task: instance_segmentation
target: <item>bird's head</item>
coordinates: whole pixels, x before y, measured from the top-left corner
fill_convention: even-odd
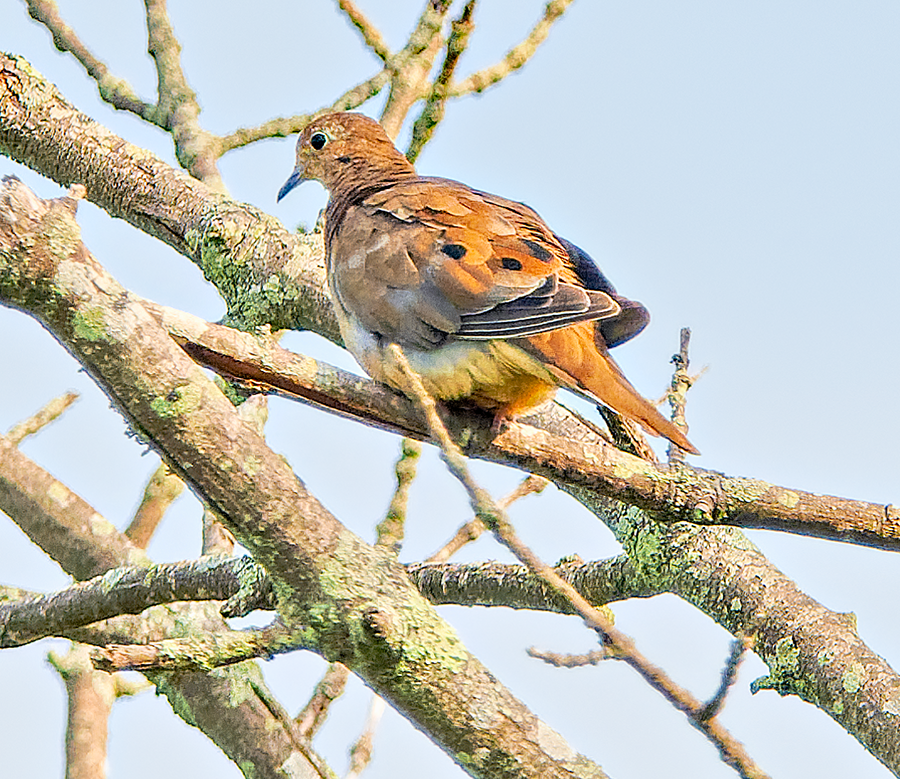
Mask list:
[[[279,201],[294,188],[305,181],[312,180],[318,181],[334,194],[335,189],[382,182],[389,183],[416,176],[413,166],[395,147],[383,128],[375,120],[358,113],[332,113],[316,118],[306,126],[299,136],[296,149],[296,166],[278,194]]]

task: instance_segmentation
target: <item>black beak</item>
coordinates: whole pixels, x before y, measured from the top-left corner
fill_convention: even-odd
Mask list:
[[[278,192],[277,199],[278,202],[285,197],[288,193],[305,180],[300,170],[295,169]]]

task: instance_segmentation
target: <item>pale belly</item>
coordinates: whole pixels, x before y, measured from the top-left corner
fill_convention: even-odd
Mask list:
[[[554,395],[558,385],[552,373],[538,360],[506,340],[484,341],[450,341],[434,349],[404,348],[404,353],[412,368],[421,378],[426,389],[434,398],[442,400],[468,400],[475,405],[510,417],[539,405]],[[386,350],[388,344],[363,328],[353,316],[337,307],[338,318],[344,343],[366,372],[374,379],[403,392],[405,381],[399,368]]]

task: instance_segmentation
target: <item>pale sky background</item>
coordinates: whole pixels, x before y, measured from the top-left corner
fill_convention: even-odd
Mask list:
[[[647,332],[615,353],[628,376],[647,397],[662,395],[682,325],[693,328],[692,366],[710,368],[690,394],[688,413],[699,466],[803,489],[880,502],[898,501],[900,274],[900,108],[900,6],[894,1],[686,2],[578,0],[525,69],[482,96],[456,101],[417,165],[423,174],[446,176],[530,204],[559,232],[594,255],[621,292],[645,303],[654,317]],[[525,656],[525,646],[580,653],[593,647],[592,637],[575,618],[445,606],[441,610],[471,648],[526,704],[616,779],[656,776],[731,777],[708,742],[622,664],[558,671]],[[332,2],[218,2],[214,6],[171,0],[170,9],[189,81],[201,98],[204,126],[219,132],[317,108],[376,71],[377,64]],[[63,419],[21,447],[122,529],[158,459],[125,435],[121,417],[52,337],[25,315],[0,308],[0,431],[71,388],[83,395]],[[300,405],[273,400],[267,438],[338,518],[369,541],[391,495],[399,439]],[[773,777],[888,777],[889,773],[825,714],[795,699],[747,689],[766,667],[749,657],[722,719]],[[809,594],[836,611],[856,613],[862,639],[898,667],[897,555],[772,532],[750,532],[753,541]],[[61,682],[43,658],[65,643],[48,641],[0,654],[0,775],[12,777],[62,776],[65,699]],[[239,777],[239,771],[206,738],[173,715],[165,699],[147,695],[117,703],[111,719],[110,777]],[[224,313],[220,299],[189,260],[85,202],[78,211],[86,245],[122,283],[140,294],[214,320]],[[619,626],[653,659],[702,698],[714,691],[728,647],[728,634],[690,607],[669,596],[615,606]],[[76,106],[127,139],[174,163],[169,136],[103,104],[79,65],[53,48],[48,32],[30,20],[18,0],[0,0],[0,50],[22,54]],[[61,14],[100,58],[150,100],[156,87],[140,2],[60,1]],[[220,165],[230,193],[277,216],[289,227],[314,223],[325,192],[309,183],[276,206],[275,195],[292,168],[294,139],[281,139],[229,154]],[[601,523],[566,497],[552,490],[518,503],[511,515],[522,534],[548,562],[574,552],[589,560],[615,555],[617,546]],[[468,516],[465,496],[429,448],[412,494],[404,560],[420,559],[441,545]],[[368,777],[459,777],[463,772],[398,715],[389,710],[378,735]],[[536,0],[482,0],[461,75],[494,62],[530,28],[544,5]],[[10,523],[0,520],[0,582],[38,590],[64,587],[68,579]],[[362,723],[370,693],[354,680],[315,744],[340,774]],[[193,558],[199,549],[199,507],[186,495],[172,509],[149,549],[157,561]],[[297,712],[322,672],[323,662],[306,652],[265,663],[264,672],[289,712]],[[359,1],[393,47],[401,46],[417,15],[419,2]],[[295,335],[285,344],[347,368],[349,356],[310,335]],[[519,472],[475,463],[475,472],[496,495],[506,494],[520,478]],[[61,192],[54,183],[0,157],[0,174],[15,173],[45,198]],[[509,558],[487,537],[457,559]],[[383,97],[363,109],[377,116]]]

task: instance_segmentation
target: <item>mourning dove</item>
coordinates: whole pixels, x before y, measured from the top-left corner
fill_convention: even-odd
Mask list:
[[[656,435],[664,436],[688,452],[699,453],[686,437],[633,388],[607,350],[635,335],[645,326],[650,316],[641,305],[620,296],[586,253],[556,235],[530,207],[443,178],[421,177],[376,121],[356,113],[334,113],[315,119],[299,134],[295,169],[278,194],[279,201],[302,181],[317,180],[331,192],[325,215],[325,244],[328,284],[345,345],[372,378],[401,390],[406,384],[399,367],[385,349],[396,342],[432,396],[444,400],[462,399],[495,413],[495,420],[510,419],[549,400],[560,385],[607,406]]]

